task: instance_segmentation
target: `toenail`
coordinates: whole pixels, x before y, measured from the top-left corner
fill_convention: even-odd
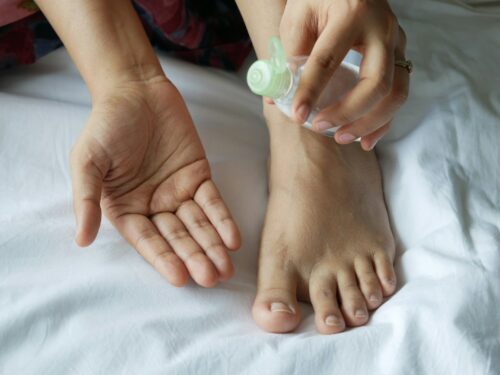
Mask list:
[[[369,301],[374,302],[378,302],[380,301],[380,297],[376,295],[372,295],[369,297]]]
[[[281,302],[273,302],[272,304],[271,302],[270,310],[273,312],[283,312],[293,314],[295,313],[293,308],[292,308],[286,304]]]
[[[325,319],[325,323],[328,327],[329,326],[343,327],[345,323],[344,323],[343,319],[340,318],[334,315],[330,315]]]
[[[360,309],[359,309],[355,311],[355,317],[360,318],[366,318],[368,314],[367,314],[366,310]]]

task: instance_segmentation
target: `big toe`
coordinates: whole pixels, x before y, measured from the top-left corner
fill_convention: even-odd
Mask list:
[[[300,321],[300,311],[296,296],[297,282],[297,278],[296,273],[277,268],[273,268],[271,264],[260,263],[266,266],[259,270],[259,279],[258,288],[252,311],[253,316],[257,324],[263,329],[269,332],[280,333],[290,332],[296,328]]]

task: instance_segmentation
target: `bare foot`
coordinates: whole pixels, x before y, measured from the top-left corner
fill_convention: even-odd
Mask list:
[[[300,321],[298,300],[311,302],[315,312],[315,320],[318,331],[325,334],[341,332],[348,326],[360,326],[368,321],[370,311],[380,306],[384,296],[388,296],[395,292],[396,280],[393,265],[395,246],[384,202],[379,167],[374,153],[362,151],[359,145],[339,146],[332,140],[303,129],[291,123],[275,109],[269,106],[266,111],[271,136],[270,187],[269,203],[263,232],[259,265],[258,290],[253,309],[253,316],[260,327],[271,332],[287,332],[296,328]]]

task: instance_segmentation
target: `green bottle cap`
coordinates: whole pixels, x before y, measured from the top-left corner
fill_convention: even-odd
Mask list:
[[[271,58],[268,60],[258,60],[251,66],[247,74],[247,83],[251,91],[258,95],[265,96],[271,98],[277,98],[286,93],[290,86],[292,79],[292,75],[287,66],[287,61],[284,49],[279,39],[273,36],[270,41],[270,50]]]

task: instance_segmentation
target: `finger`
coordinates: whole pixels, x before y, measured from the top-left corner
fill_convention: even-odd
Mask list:
[[[387,48],[381,43],[377,41],[373,41],[366,47],[360,71],[360,79],[357,85],[338,102],[320,112],[315,118],[314,125],[316,128],[321,123],[328,123],[340,126],[353,122],[364,116],[375,107],[383,99],[388,95],[392,86],[394,66],[394,48]],[[336,141],[343,144],[352,142],[356,139],[346,135],[341,139],[340,134],[335,136]]]
[[[316,40],[317,27],[310,20],[314,19],[315,17],[307,3],[301,0],[299,1],[289,1],[286,4],[280,24],[280,37],[288,57],[289,56],[295,57],[298,56],[308,56],[313,48]]]
[[[392,88],[390,94],[383,99],[375,108],[366,115],[350,124],[344,126],[339,129],[336,134],[336,138],[340,144],[351,143],[342,141],[346,138],[345,134],[348,134],[347,139],[353,136],[357,139],[359,137],[365,137],[372,133],[389,122],[397,111],[404,103],[407,100],[409,88],[409,74],[406,69],[397,67],[394,72],[394,78]]]
[[[161,213],[153,216],[152,220],[164,238],[183,262],[187,268],[194,281],[198,284],[205,287],[211,287],[215,285],[219,276],[213,264],[200,247],[192,237],[178,217],[171,213]]]
[[[348,22],[345,20],[330,20],[327,26],[323,31],[317,40],[311,53],[304,67],[304,71],[294,98],[293,107],[293,111],[296,121],[303,123],[307,118],[313,107],[333,73],[341,63],[350,48],[353,44],[356,36],[352,29],[352,25]]]
[[[74,149],[71,158],[72,181],[73,195],[73,203],[77,224],[77,228],[76,241],[78,245],[84,247],[89,245],[95,240],[100,226],[101,216],[100,200],[101,196],[103,179],[107,170],[101,166],[99,166],[90,158],[84,158],[82,153],[78,149]]]
[[[212,180],[207,180],[199,187],[194,196],[194,200],[201,208],[213,225],[227,247],[232,250],[235,250],[239,248],[241,244],[241,237],[237,226],[219,192]]]
[[[228,250],[224,245],[219,235],[202,210],[193,200],[183,203],[176,213],[176,215],[182,222],[192,237],[199,245],[215,266],[220,276],[221,280],[227,280],[232,276],[234,271],[231,260],[227,252]]]
[[[118,230],[131,245],[164,277],[174,286],[181,286],[186,284],[189,278],[188,273],[184,264],[174,252],[170,246],[160,234],[154,224],[147,217],[137,214],[127,214],[113,219],[113,223]]]
[[[389,131],[391,123],[389,122],[369,135],[361,139],[361,146],[363,150],[367,151],[371,151],[376,145],[381,138]]]

